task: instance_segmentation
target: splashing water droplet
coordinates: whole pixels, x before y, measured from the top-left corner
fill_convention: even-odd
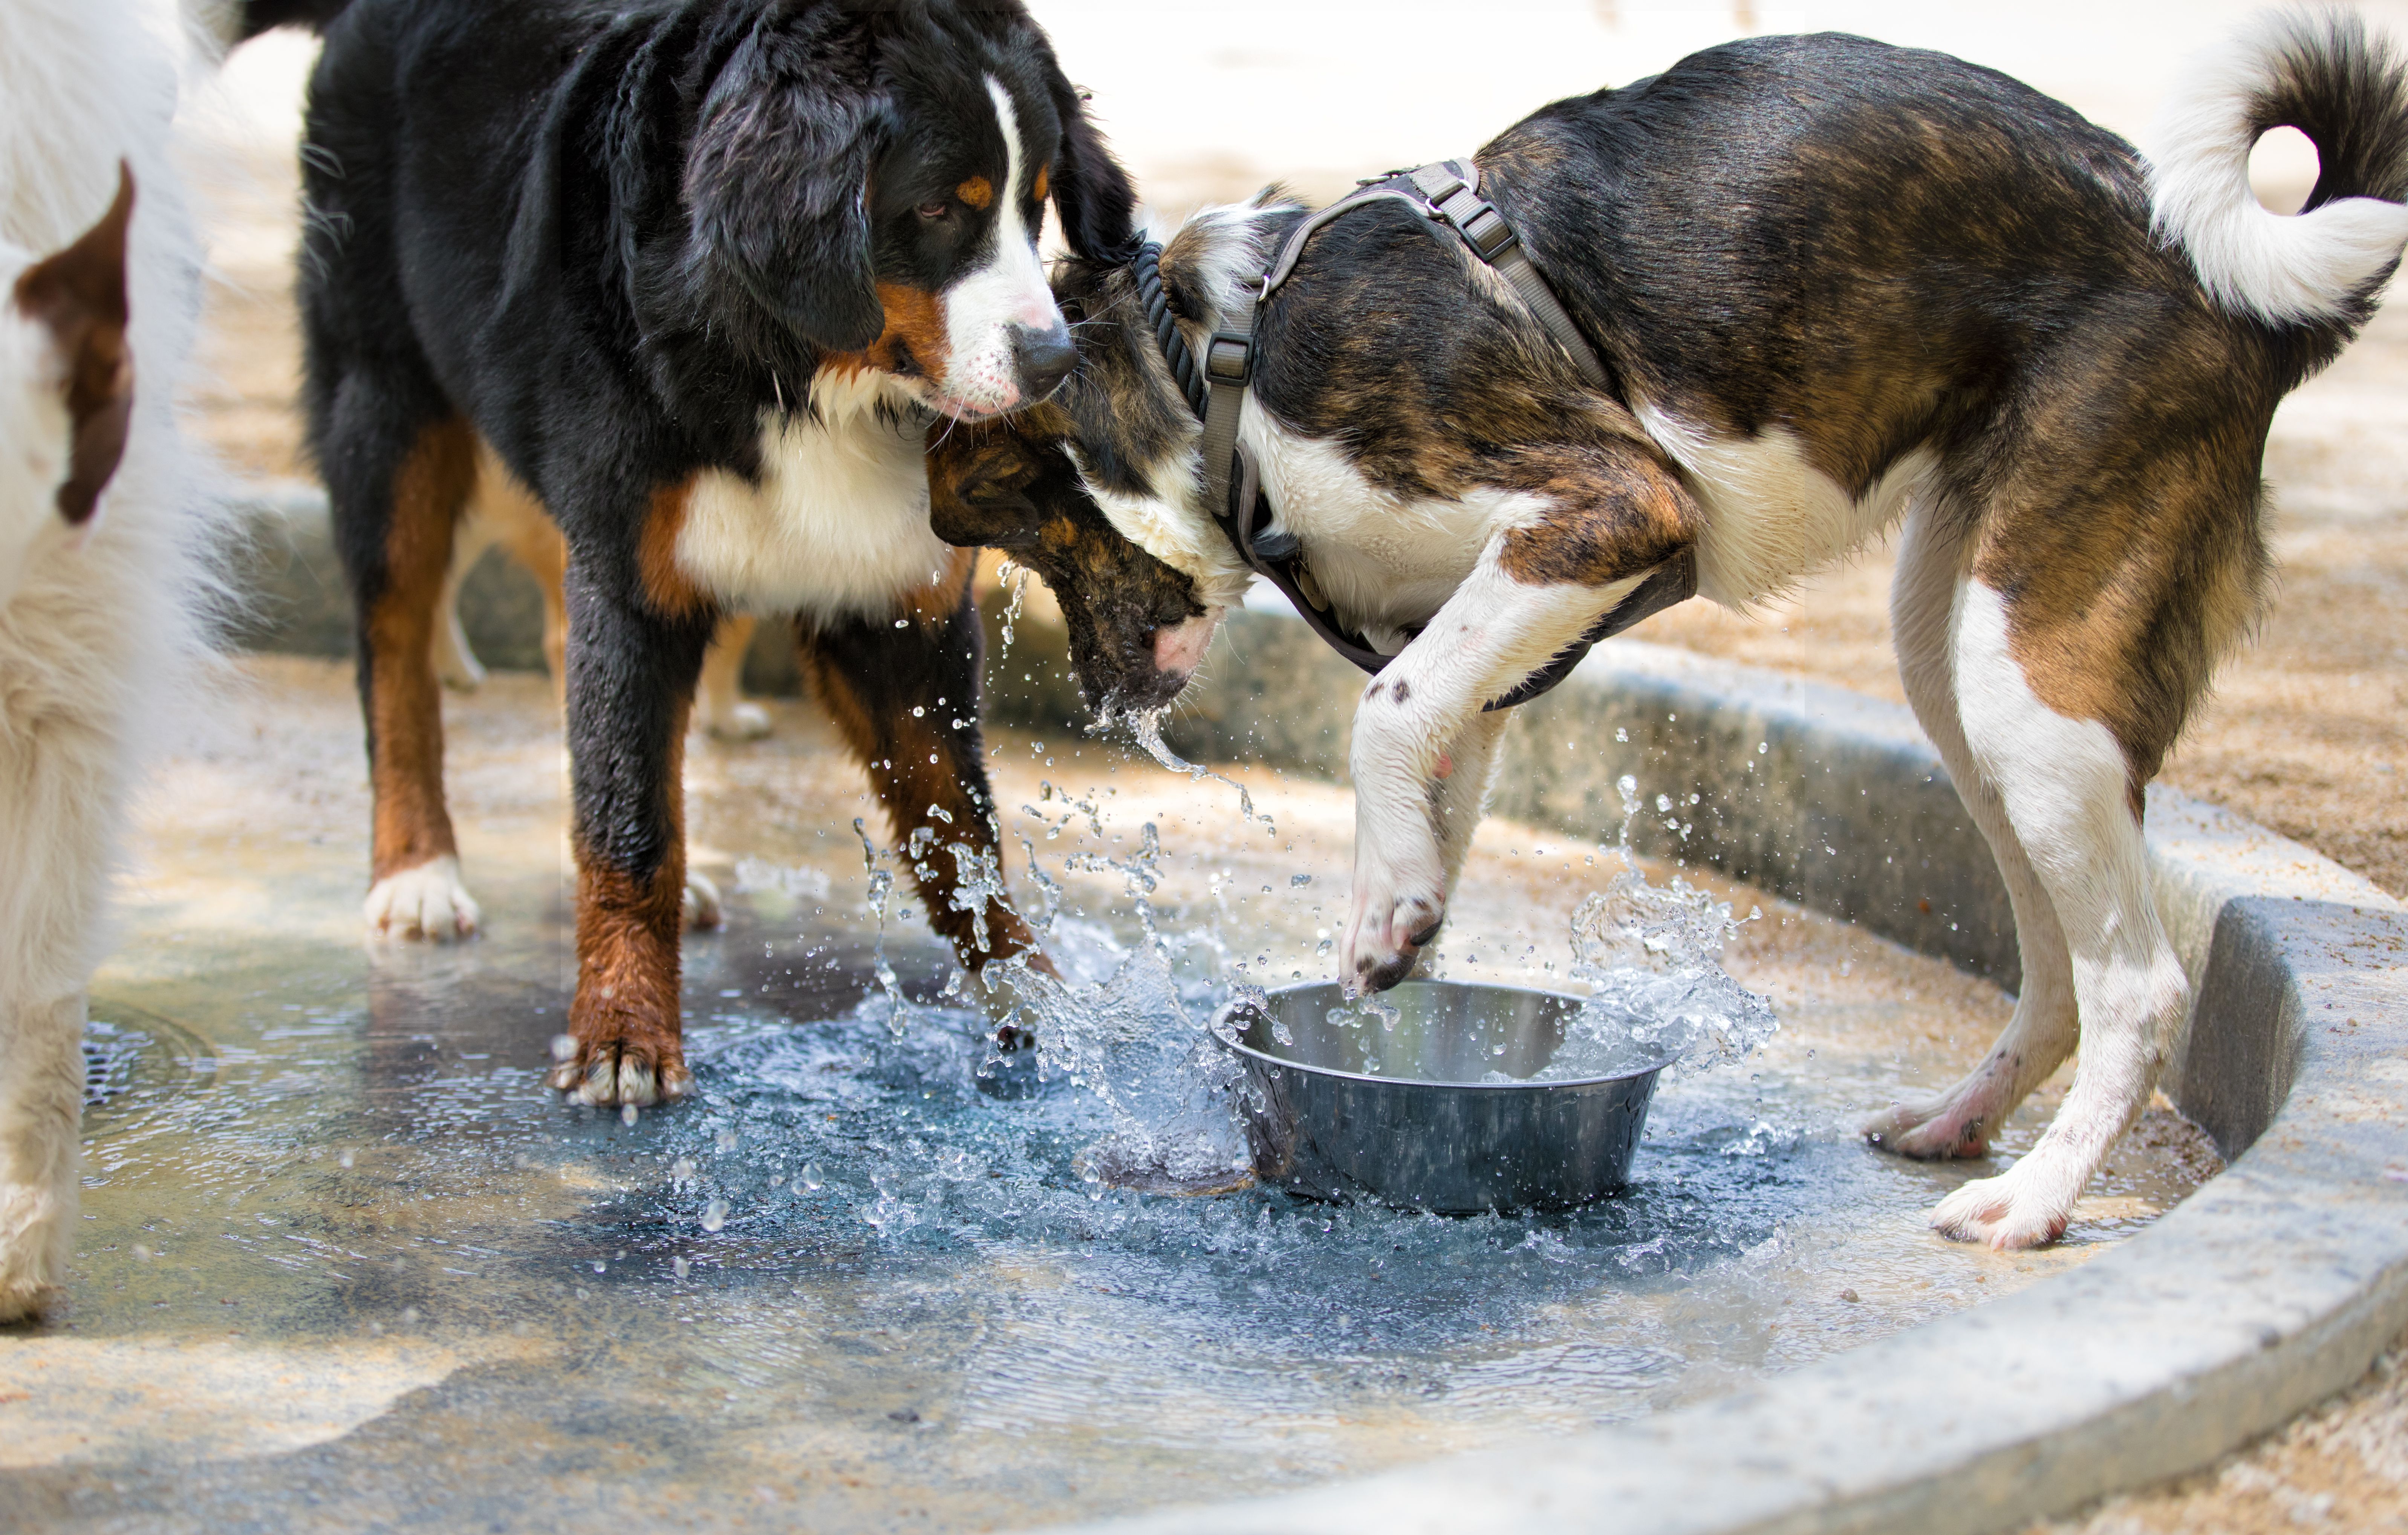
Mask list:
[[[797,1187],[806,1191],[814,1191],[824,1187],[824,1177],[821,1168],[816,1162],[806,1163],[797,1180]]]
[[[1276,836],[1276,827],[1270,816],[1256,811],[1247,788],[1236,781],[1199,765],[1188,763],[1177,755],[1162,739],[1160,723],[1165,710],[1157,708],[1123,716],[1137,744],[1161,767],[1198,782],[1212,780],[1238,790],[1241,818],[1248,823],[1260,822],[1268,834]],[[1096,728],[1099,732],[1114,722],[1099,718]]]
[[[714,1198],[707,1204],[701,1218],[702,1229],[708,1233],[716,1233],[724,1227],[727,1219],[728,1208],[724,1200]]]
[[[688,1278],[692,1268],[688,1259],[682,1256],[674,1257],[672,1268],[676,1278],[682,1280]]]

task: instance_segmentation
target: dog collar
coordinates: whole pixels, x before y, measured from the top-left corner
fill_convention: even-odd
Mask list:
[[[1450,232],[1499,274],[1592,388],[1612,390],[1611,374],[1529,257],[1510,222],[1479,191],[1480,169],[1466,159],[1436,163],[1364,181],[1353,193],[1298,222],[1261,278],[1241,281],[1198,362],[1177,327],[1159,272],[1160,245],[1146,241],[1131,265],[1148,323],[1187,403],[1202,421],[1207,507],[1242,562],[1275,585],[1326,644],[1368,673],[1377,674],[1395,657],[1378,650],[1302,586],[1301,543],[1291,532],[1266,533],[1273,515],[1254,455],[1239,438],[1239,423],[1257,357],[1255,321],[1260,308],[1291,276],[1312,235],[1336,219],[1375,201],[1403,201],[1436,229]],[[1527,702],[1557,686],[1597,642],[1696,594],[1695,554],[1686,548],[1658,566],[1584,636],[1512,690],[1484,706],[1490,711]]]

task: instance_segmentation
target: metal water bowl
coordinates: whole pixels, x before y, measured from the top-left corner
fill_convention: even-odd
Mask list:
[[[1229,1013],[1224,1043],[1245,1063],[1254,1091],[1243,1096],[1257,1179],[1322,1199],[1370,1198],[1389,1205],[1450,1213],[1570,1207],[1592,1201],[1625,1184],[1663,1059],[1601,1076],[1532,1082],[1555,1058],[1584,1002],[1578,997],[1516,987],[1412,980],[1380,997],[1398,1013],[1390,1026],[1360,1014],[1331,1021],[1345,1000],[1337,983],[1304,983],[1268,993],[1268,1010],[1241,1004]]]

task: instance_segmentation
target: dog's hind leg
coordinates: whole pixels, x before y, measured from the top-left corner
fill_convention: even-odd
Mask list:
[[[741,671],[757,625],[754,618],[745,613],[724,618],[705,660],[696,700],[695,723],[710,736],[733,741],[755,740],[769,734],[772,723],[766,709],[741,696]]]
[[[376,464],[366,451],[389,436],[389,417],[373,399],[351,402],[352,412],[385,414],[386,421],[366,424],[338,450],[324,452],[338,536],[357,610],[360,686],[366,721],[374,798],[372,881],[365,912],[372,932],[448,940],[475,933],[480,913],[465,887],[443,792],[441,706],[432,651],[457,517],[474,481],[471,433],[456,417],[426,423],[387,464]]]
[[[1036,950],[1034,934],[1004,900],[999,830],[985,768],[980,718],[981,626],[968,581],[975,552],[961,550],[939,581],[910,597],[900,628],[895,616],[804,625],[800,631],[804,676],[870,779],[904,863],[915,881],[931,926],[950,941],[962,967],[975,973],[990,960]]]
[[[1868,1119],[1862,1130],[1874,1145],[1913,1157],[1980,1157],[2009,1113],[2074,1050],[2076,1009],[2071,965],[2056,911],[2018,838],[1997,785],[1976,762],[1959,718],[1951,619],[1971,556],[1968,524],[1942,504],[1927,502],[1915,507],[1903,529],[1892,593],[1893,638],[1906,691],[1921,724],[1938,748],[1955,786],[1990,848],[2010,895],[2023,971],[2014,1017],[1979,1067],[1945,1092],[1896,1102]]]
[[[455,528],[452,550],[437,607],[437,620],[434,630],[432,662],[440,684],[453,692],[473,693],[482,684],[488,673],[467,639],[457,606],[465,580],[494,540],[490,525],[471,512]]]
[[[27,1005],[0,1001],[0,1056],[8,1066],[0,1076],[0,1323],[15,1322],[39,1311],[46,1299],[64,1281],[78,1232],[79,1192],[79,1119],[84,1085],[84,1064],[79,1043],[85,1019],[85,997],[79,995]]]
[[[2078,1011],[2079,1060],[2067,1097],[2037,1145],[2001,1176],[1966,1184],[1937,1206],[1931,1221],[1944,1234],[2011,1249],[2054,1240],[2106,1153],[2143,1109],[2186,1018],[2187,977],[2157,917],[2142,824],[2144,794],[2218,657],[2255,614],[2267,564],[2258,509],[2258,452],[2270,403],[2229,402],[2215,393],[2233,375],[2226,357],[2209,347],[2161,347],[2159,355],[2200,377],[2151,382],[2115,374],[2094,391],[2059,391],[2035,432],[2056,451],[2020,463],[1983,515],[1954,587],[1947,624],[1951,681],[1974,782],[1992,789],[2055,923],[2017,901],[2028,976],[2062,947]],[[2035,1021],[2032,1041],[2062,1049],[2061,1026]],[[2195,417],[2166,416],[2171,404],[2200,401]],[[2086,437],[2103,445],[2097,456],[2072,452]],[[2153,441],[2180,447],[2133,461]]]

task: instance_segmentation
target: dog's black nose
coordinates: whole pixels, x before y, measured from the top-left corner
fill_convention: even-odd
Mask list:
[[[1058,321],[1047,330],[1015,326],[1014,338],[1015,362],[1023,400],[1032,403],[1046,397],[1069,375],[1076,362],[1076,352],[1067,327]]]

